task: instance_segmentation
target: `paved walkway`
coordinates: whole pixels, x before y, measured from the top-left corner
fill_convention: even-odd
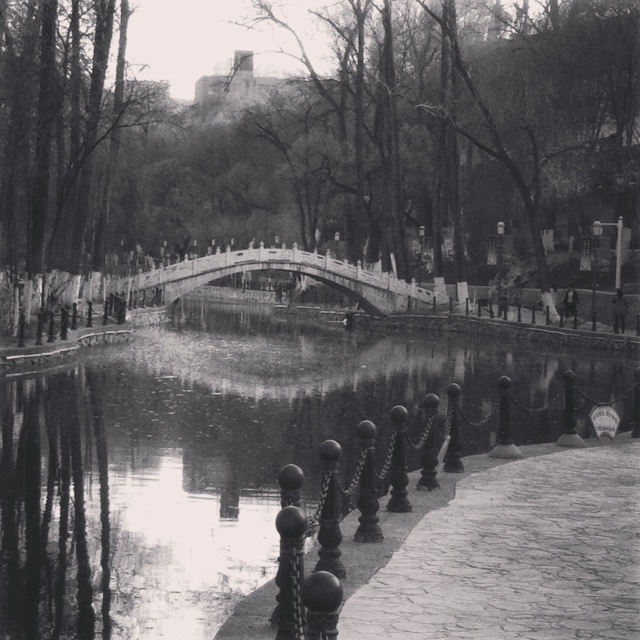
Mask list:
[[[466,477],[456,487],[456,498],[445,508],[429,513],[420,521],[384,568],[347,600],[340,615],[339,640],[447,639],[474,640],[566,640],[570,638],[625,640],[640,639],[640,441],[630,439],[628,432],[615,445],[599,444],[589,449],[573,449],[503,465]]]

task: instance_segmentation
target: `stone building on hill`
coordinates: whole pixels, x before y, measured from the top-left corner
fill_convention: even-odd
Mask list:
[[[235,111],[239,111],[251,105],[266,102],[271,92],[285,86],[289,80],[284,78],[268,77],[255,77],[254,72],[254,66],[253,51],[236,50],[232,67],[227,75],[217,75],[203,76],[196,82],[195,93],[195,104],[208,111],[219,109],[228,114]]]

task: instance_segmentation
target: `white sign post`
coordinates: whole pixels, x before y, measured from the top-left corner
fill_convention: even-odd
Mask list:
[[[611,440],[613,440],[620,422],[620,418],[617,412],[611,407],[607,405],[596,405],[592,410],[589,415],[598,439],[602,437],[607,437]]]

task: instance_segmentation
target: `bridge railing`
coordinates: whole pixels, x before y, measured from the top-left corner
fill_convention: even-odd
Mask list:
[[[329,271],[333,274],[362,282],[371,286],[389,290],[401,295],[410,295],[416,298],[429,299],[432,295],[430,290],[417,286],[415,282],[409,283],[399,280],[391,273],[378,273],[367,270],[359,263],[355,265],[333,258],[329,252],[325,254],[313,253],[301,250],[295,245],[290,249],[285,247],[277,248],[267,248],[261,243],[259,247],[251,247],[237,251],[231,251],[219,252],[202,257],[147,271],[140,270],[128,278],[113,279],[110,288],[120,290],[125,288],[142,289],[156,287],[169,282],[196,276],[214,269],[252,263],[265,263],[278,262],[299,264]]]

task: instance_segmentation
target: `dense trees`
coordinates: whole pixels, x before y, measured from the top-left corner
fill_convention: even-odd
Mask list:
[[[312,12],[331,44],[331,70],[322,74],[280,6],[268,0],[255,0],[252,26],[267,24],[292,36],[304,76],[282,84],[270,96],[236,110],[227,96],[211,104],[170,110],[163,87],[136,83],[126,73],[126,30],[131,8],[126,0],[33,0],[23,3],[0,2],[0,199],[3,261],[15,275],[22,271],[30,277],[56,268],[74,275],[102,269],[106,253],[139,246],[156,255],[165,240],[179,256],[195,244],[244,245],[253,240],[297,242],[306,249],[322,248],[339,233],[346,257],[397,269],[399,277],[410,279],[415,273],[411,242],[422,225],[433,241],[435,275],[474,280],[474,265],[485,260],[484,241],[501,219],[518,238],[516,250],[535,257],[537,282],[545,292],[550,282],[539,230],[556,227],[561,242],[580,235],[596,217],[606,221],[622,215],[626,226],[636,228],[640,167],[636,142],[640,84],[640,9],[634,0],[549,0],[536,15],[529,6],[447,0],[348,0]],[[452,238],[455,251],[442,253],[443,237]],[[463,260],[466,245],[473,261]]]

